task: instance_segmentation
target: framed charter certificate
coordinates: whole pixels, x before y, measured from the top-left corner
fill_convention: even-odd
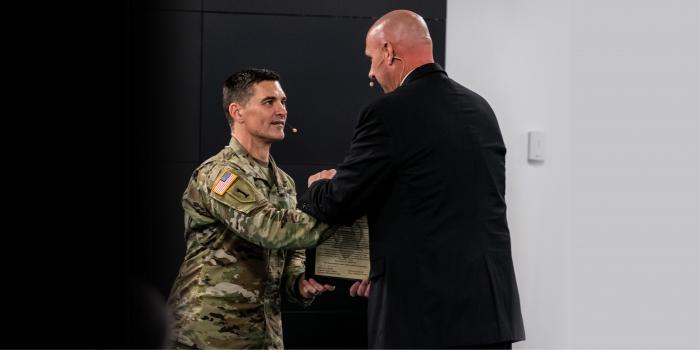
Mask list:
[[[307,276],[311,275],[321,283],[329,283],[328,279],[360,280],[368,277],[370,268],[369,251],[369,238],[368,225],[366,217],[362,217],[349,226],[339,226],[334,234],[314,249],[307,251]]]

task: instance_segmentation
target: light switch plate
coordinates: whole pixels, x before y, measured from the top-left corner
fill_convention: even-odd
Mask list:
[[[546,140],[546,136],[544,132],[540,131],[529,131],[528,134],[528,160],[535,161],[545,161]]]

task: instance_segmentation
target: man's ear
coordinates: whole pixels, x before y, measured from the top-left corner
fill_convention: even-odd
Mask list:
[[[385,44],[384,42],[384,47],[385,55],[387,55],[387,62],[389,65],[393,64],[395,57],[395,51],[393,46],[391,42],[386,42]]]
[[[243,123],[243,118],[241,114],[242,106],[235,102],[232,103],[228,105],[228,112],[231,118],[233,118],[233,121],[239,123]]]

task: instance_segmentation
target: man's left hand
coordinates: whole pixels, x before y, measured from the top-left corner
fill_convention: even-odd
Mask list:
[[[334,291],[336,287],[328,284],[322,285],[316,281],[312,278],[305,280],[305,274],[302,274],[298,281],[299,294],[304,298],[308,299],[312,297],[323,293],[327,291]]]
[[[315,182],[322,179],[332,179],[335,175],[337,170],[333,169],[328,169],[330,170],[324,170],[317,173],[308,177],[307,184],[309,188],[314,182]]]

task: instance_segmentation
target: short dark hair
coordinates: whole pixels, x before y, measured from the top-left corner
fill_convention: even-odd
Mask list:
[[[243,105],[247,103],[254,93],[253,89],[254,85],[262,81],[280,81],[280,75],[272,70],[251,68],[236,72],[225,80],[223,88],[223,106],[226,118],[229,126],[233,125],[232,116],[229,115],[228,110],[229,105],[234,102]]]

